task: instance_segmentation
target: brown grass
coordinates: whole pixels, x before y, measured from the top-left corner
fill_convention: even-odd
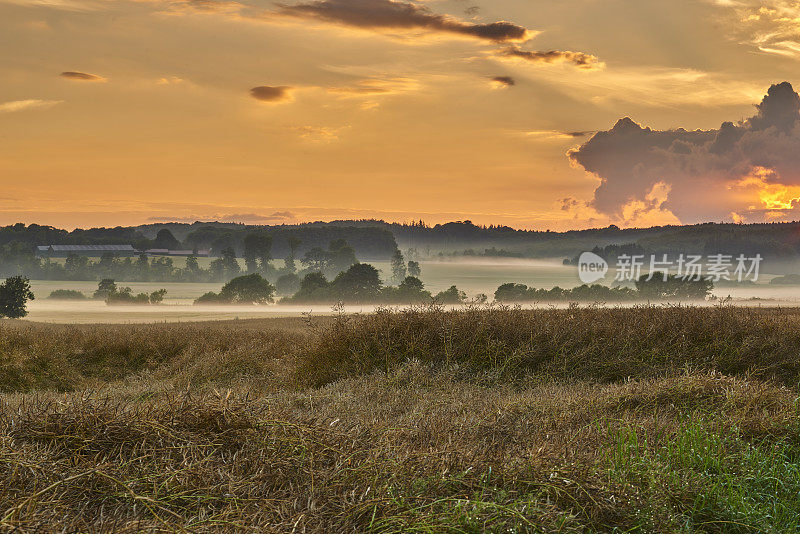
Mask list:
[[[458,313],[432,309],[325,320],[310,326],[303,322],[234,321],[224,324],[80,327],[0,323],[1,382],[8,389],[0,400],[0,525],[25,531],[510,532],[658,531],[749,532],[789,526],[800,514],[792,468],[798,461],[791,451],[800,446],[795,360],[800,348],[797,310],[653,308],[634,310],[472,310]],[[753,487],[746,507],[733,488],[771,479],[758,466],[779,469],[785,490]],[[722,484],[730,474],[736,484]]]
[[[605,382],[636,378],[678,375],[688,370],[742,376],[747,375],[795,386],[800,378],[800,311],[793,309],[670,307],[643,306],[616,309],[586,308],[525,310],[520,308],[476,308],[465,311],[446,311],[438,309],[407,310],[398,312],[388,310],[365,316],[341,316],[301,353],[298,374],[310,385],[321,385],[345,377],[380,369],[385,371],[413,359],[439,365],[459,365],[470,374],[489,370],[510,377],[533,374],[552,379],[583,379]]]

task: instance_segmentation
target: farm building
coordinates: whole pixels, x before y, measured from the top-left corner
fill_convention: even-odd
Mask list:
[[[149,249],[144,252],[149,256],[169,256],[186,257],[190,256],[203,257],[210,257],[210,250],[200,250],[196,251],[190,250],[179,250],[157,249]]]
[[[139,252],[130,245],[49,245],[45,246],[37,246],[36,251],[37,255],[48,257],[67,257],[71,255],[94,257],[100,257],[106,254],[111,254],[122,257],[127,256],[136,256]]]

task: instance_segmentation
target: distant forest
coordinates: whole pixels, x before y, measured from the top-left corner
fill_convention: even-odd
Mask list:
[[[239,259],[246,255],[245,242],[248,236],[256,235],[269,239],[269,258],[323,258],[334,242],[342,242],[353,251],[360,261],[387,261],[400,249],[408,259],[475,256],[573,259],[583,251],[590,250],[615,252],[624,249],[646,254],[743,254],[749,256],[760,254],[765,258],[764,269],[777,273],[791,272],[789,264],[800,259],[800,223],[725,224],[711,223],[682,226],[666,226],[641,229],[621,229],[613,225],[605,228],[562,232],[518,230],[503,226],[478,226],[467,220],[430,226],[421,221],[403,224],[372,220],[346,220],[270,226],[213,222],[177,223],[158,223],[129,227],[78,229],[71,231],[36,224],[26,225],[21,223],[0,228],[0,276],[21,274],[34,277],[75,279],[51,266],[51,274],[44,271],[42,261],[33,254],[37,245],[68,244],[129,244],[138,250],[158,248],[194,250],[207,249],[218,259],[226,249]],[[136,268],[130,261],[117,259],[123,271],[143,273],[142,262]],[[163,262],[146,276],[164,279],[157,271],[170,271]],[[218,274],[210,273],[195,275],[195,279],[218,279]],[[186,278],[173,270],[169,280]],[[100,275],[92,272],[90,280]],[[94,265],[100,258],[88,262]]]
[[[179,239],[193,244],[199,235],[204,237],[203,245],[213,244],[206,234],[208,227],[222,228],[239,235],[253,229],[261,229],[279,236],[289,236],[301,231],[343,229],[353,232],[357,229],[384,230],[393,241],[379,256],[363,248],[363,242],[349,235],[337,236],[348,240],[360,256],[370,259],[386,259],[395,246],[417,257],[448,256],[481,256],[535,258],[572,258],[581,252],[609,245],[637,244],[648,254],[739,254],[752,255],[758,253],[770,260],[800,260],[800,222],[743,224],[723,223],[705,223],[693,225],[622,229],[614,225],[602,228],[561,232],[525,230],[518,230],[505,226],[482,226],[466,221],[429,225],[422,221],[407,223],[389,223],[379,220],[342,220],[328,222],[315,222],[298,225],[254,226],[231,223],[184,223],[152,224],[134,227],[143,235],[153,239],[160,228],[168,228]],[[286,240],[276,237],[275,250],[276,258],[287,252]]]

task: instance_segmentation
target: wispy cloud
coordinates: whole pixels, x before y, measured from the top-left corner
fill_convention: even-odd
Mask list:
[[[67,79],[76,81],[99,82],[106,82],[108,78],[98,75],[84,72],[76,71],[63,71],[59,76]]]
[[[584,132],[564,132],[556,130],[523,130],[521,131],[514,131],[510,132],[512,135],[519,136],[533,140],[553,140],[564,141],[577,139],[587,134]]]
[[[54,106],[63,101],[53,100],[27,99],[25,100],[11,101],[0,104],[0,113],[10,113],[20,111],[35,109],[46,109]]]
[[[339,140],[340,131],[341,132],[349,128],[349,126],[340,127],[336,128],[330,127],[302,126],[292,128],[300,135],[303,140],[315,143],[330,143]]]
[[[0,3],[13,4],[29,7],[49,8],[67,11],[95,11],[105,9],[109,2],[103,2],[95,0],[0,0]]]
[[[383,78],[373,77],[360,80],[351,85],[337,86],[326,88],[329,92],[338,94],[344,96],[372,96],[389,95],[410,92],[418,90],[422,85],[415,79],[403,77],[389,77]]]
[[[714,3],[729,12],[733,16],[725,24],[734,34],[735,38],[752,46],[760,52],[770,54],[800,59],[800,4],[793,0],[716,0]]]

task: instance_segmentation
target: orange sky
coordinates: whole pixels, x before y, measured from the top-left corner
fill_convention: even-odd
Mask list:
[[[654,128],[718,128],[722,121],[748,117],[771,83],[792,79],[800,52],[800,10],[790,2],[575,0],[412,1],[374,0],[227,1],[223,0],[0,0],[0,225],[23,221],[67,227],[204,219],[273,223],[372,217],[401,221],[421,218],[431,223],[462,220],[540,230],[680,222],[656,201],[630,205],[619,213],[600,213],[590,205],[600,179],[571,164],[565,153],[625,115]],[[656,200],[670,190],[652,191]]]

